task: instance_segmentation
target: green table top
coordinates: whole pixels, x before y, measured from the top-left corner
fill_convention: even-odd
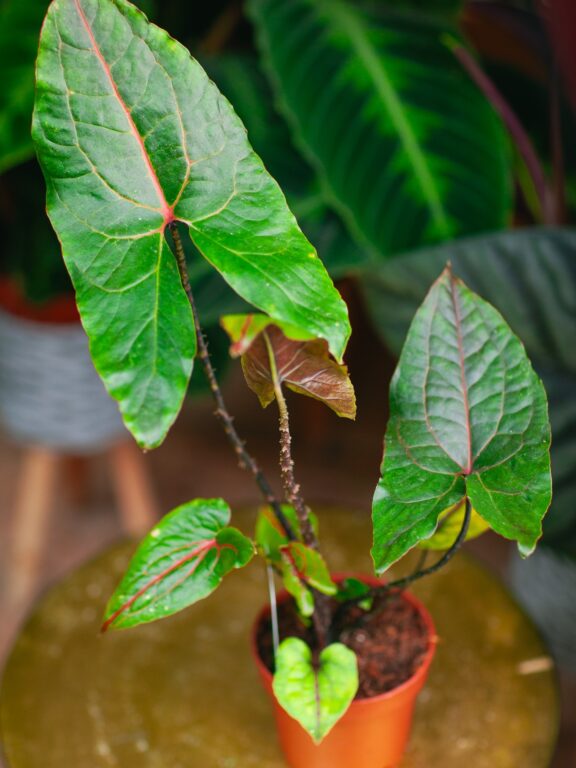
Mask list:
[[[6,667],[0,693],[0,731],[9,768],[281,768],[284,764],[276,744],[270,706],[260,686],[249,655],[249,625],[266,597],[264,572],[260,563],[230,575],[214,595],[173,618],[135,629],[102,636],[97,633],[104,605],[126,563],[133,546],[124,544],[108,551],[61,582],[40,600],[18,639]],[[522,663],[547,655],[538,634],[498,581],[470,558],[460,554],[441,572],[418,584],[414,591],[425,601],[435,620],[440,640],[428,683],[419,700],[404,768],[549,768],[558,725],[558,701],[553,671],[522,675]],[[323,547],[334,570],[369,570],[369,521],[364,516],[327,509],[320,516]],[[252,516],[246,512],[235,515],[235,525],[250,531]]]

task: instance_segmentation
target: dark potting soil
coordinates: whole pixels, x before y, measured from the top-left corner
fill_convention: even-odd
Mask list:
[[[356,605],[339,611],[336,603],[332,606],[337,623],[332,632],[331,642],[342,642],[357,654],[359,669],[359,689],[355,699],[369,698],[394,689],[409,679],[421,665],[431,642],[426,624],[414,606],[398,595],[390,595],[381,601],[376,610],[366,612]],[[286,601],[278,605],[280,638],[298,637],[314,648],[314,637],[311,629],[304,627],[296,612],[292,601]],[[273,652],[270,621],[267,617],[258,629],[257,640],[260,656],[269,670],[273,672]]]

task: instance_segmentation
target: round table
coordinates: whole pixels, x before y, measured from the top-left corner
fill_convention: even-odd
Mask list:
[[[250,658],[249,637],[251,623],[266,596],[265,577],[261,562],[229,575],[215,594],[182,613],[154,624],[102,636],[98,631],[104,606],[125,566],[134,545],[118,545],[73,573],[40,600],[19,637],[6,666],[0,693],[0,731],[9,768],[282,768],[284,764],[277,747],[271,710]],[[427,604],[436,622],[440,642],[428,683],[418,702],[413,732],[402,768],[519,768],[549,768],[559,720],[555,674],[537,661],[548,654],[534,628],[494,576],[469,557],[460,554],[441,572],[420,582],[414,590]],[[334,509],[321,511],[321,541],[333,570],[369,570],[370,525],[366,516]],[[247,511],[235,514],[234,524],[250,532],[254,515]]]

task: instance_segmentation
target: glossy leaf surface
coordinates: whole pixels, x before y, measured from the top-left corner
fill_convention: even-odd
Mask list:
[[[103,628],[126,628],[160,619],[184,609],[213,592],[227,573],[234,569],[243,567],[250,561],[254,553],[253,543],[237,529],[228,526],[231,514],[228,506],[222,499],[197,499],[176,509],[164,517],[140,544],[123,579],[107,606]]]
[[[380,573],[416,544],[433,536],[440,514],[468,496],[475,511],[498,533],[517,542],[523,555],[531,554],[541,533],[541,521],[550,504],[551,490],[549,449],[550,437],[545,390],[528,361],[523,347],[496,310],[465,287],[447,268],[434,284],[412,323],[390,390],[390,418],[386,435],[382,477],[375,492],[373,510],[374,533],[373,560]]]
[[[576,510],[573,502],[576,492],[576,407],[573,393],[576,389],[576,301],[576,229],[535,227],[464,239],[443,246],[422,250],[385,263],[362,279],[361,283],[374,325],[386,342],[396,353],[400,350],[413,316],[433,281],[449,259],[457,273],[474,290],[496,307],[525,345],[529,356],[543,380],[548,394],[553,437],[551,451],[554,493],[551,510],[544,520],[544,542],[576,553]]]
[[[444,31],[455,32],[452,22],[427,19],[414,14],[398,12],[398,4],[377,3],[365,4],[333,0],[250,0],[249,6],[261,48],[286,118],[290,120],[301,148],[320,175],[327,196],[360,241],[385,257],[431,242],[502,226],[510,213],[509,145],[503,128],[492,109],[442,41]]]
[[[355,393],[346,368],[331,358],[326,342],[320,339],[303,341],[301,332],[286,325],[273,324],[261,316],[246,315],[223,319],[223,325],[233,341],[232,354],[242,354],[242,366],[247,383],[259,398],[263,407],[267,407],[275,398],[275,383],[280,386],[284,384],[295,392],[309,396],[326,404],[340,416],[353,419],[356,414]]]
[[[270,172],[278,180],[301,227],[316,248],[321,259],[332,277],[336,279],[348,275],[363,265],[378,261],[378,255],[361,246],[351,238],[341,220],[328,206],[315,174],[296,149],[286,124],[274,107],[274,95],[255,57],[244,54],[227,53],[204,60],[209,74],[231,102],[246,126],[250,141]]]
[[[160,442],[178,412],[191,370],[196,345],[191,315],[163,230],[175,219],[187,223],[195,246],[241,297],[278,320],[291,322],[325,339],[336,357],[341,358],[350,331],[346,308],[311,245],[300,231],[278,187],[251,148],[240,120],[188,51],[125,0],[53,0],[43,28],[37,70],[37,93],[33,133],[48,188],[48,209],[76,288],[78,302],[96,365],[112,395],[118,400],[126,422],[141,444],[152,447]]]
[[[356,655],[343,644],[336,643],[328,646],[320,653],[318,669],[313,666],[311,649],[302,640],[295,638],[288,638],[280,644],[276,657],[276,670],[273,681],[274,693],[281,706],[304,727],[316,743],[320,743],[346,711],[353,699],[358,688],[358,675]]]

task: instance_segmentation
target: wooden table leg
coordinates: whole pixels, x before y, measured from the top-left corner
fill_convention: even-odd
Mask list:
[[[54,496],[54,489],[59,455],[52,450],[38,446],[29,446],[24,451],[17,480],[16,493],[13,509],[12,533],[8,557],[8,605],[20,606],[31,598],[38,583],[49,520]]]
[[[123,528],[131,536],[138,538],[149,531],[159,518],[159,514],[156,502],[144,463],[142,454],[136,445],[131,441],[123,441],[111,447],[108,451]]]

